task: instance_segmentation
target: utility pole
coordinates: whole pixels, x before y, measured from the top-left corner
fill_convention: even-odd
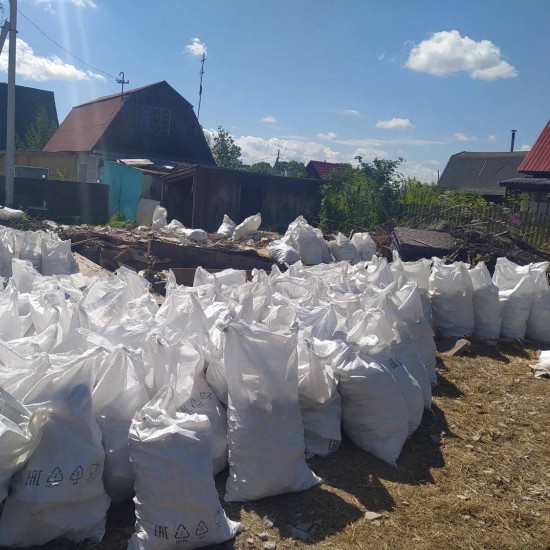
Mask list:
[[[10,0],[9,39],[8,80],[7,109],[6,161],[5,194],[5,206],[12,206],[14,199],[14,176],[15,154],[15,89],[16,67],[16,50],[17,0]]]

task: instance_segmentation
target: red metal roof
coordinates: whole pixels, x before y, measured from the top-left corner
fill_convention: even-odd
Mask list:
[[[549,120],[526,157],[521,164],[519,168],[519,172],[527,173],[550,172],[550,122]]]
[[[323,161],[316,161],[312,160],[307,164],[306,169],[308,175],[317,177],[320,179],[325,179],[329,175],[331,171],[337,168],[345,167],[347,164],[337,163],[331,163]]]
[[[44,147],[43,151],[51,152],[66,151],[92,151],[99,140],[113,119],[120,110],[124,104],[119,95],[113,97],[84,104],[73,108],[69,114]]]

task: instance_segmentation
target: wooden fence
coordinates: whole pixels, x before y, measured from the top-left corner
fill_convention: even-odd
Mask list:
[[[101,184],[54,180],[21,178],[17,177],[14,181],[14,207],[26,210],[52,220],[67,223],[104,223],[108,217],[108,208],[109,186]],[[4,204],[5,192],[5,177],[0,175],[0,204]]]
[[[513,235],[520,238],[532,246],[540,248],[550,246],[550,216],[528,212],[515,211],[498,205],[490,205],[477,207],[412,204],[406,204],[401,207],[399,219],[399,225],[425,229],[444,221],[451,227],[455,227],[470,224],[479,224],[481,229],[493,233],[509,232]]]

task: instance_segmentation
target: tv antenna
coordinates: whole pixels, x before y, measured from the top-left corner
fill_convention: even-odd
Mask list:
[[[125,84],[129,84],[129,80],[125,80],[125,76],[123,71],[122,70],[119,74],[119,78],[115,79],[118,84],[121,84],[121,101],[123,98],[124,90],[124,86]]]
[[[199,120],[200,114],[201,103],[202,95],[202,84],[204,72],[204,66],[206,58],[206,54],[204,52],[201,59],[200,84],[199,91],[199,100],[197,114],[197,121]]]

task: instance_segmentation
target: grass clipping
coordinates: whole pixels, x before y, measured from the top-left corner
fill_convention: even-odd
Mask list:
[[[242,521],[246,529],[236,540],[215,548],[260,549],[269,542],[275,542],[277,549],[296,548],[347,550],[358,549],[550,549],[550,380],[536,379],[528,366],[536,359],[536,348],[514,343],[502,343],[497,347],[474,343],[464,357],[446,357],[441,362],[440,383],[434,392],[433,413],[425,413],[422,425],[405,446],[396,469],[388,466],[344,440],[340,449],[331,457],[309,461],[312,468],[326,483],[303,493],[285,495],[245,504],[223,504],[230,518]],[[131,504],[111,511],[105,541],[92,547],[99,549],[125,548],[134,523]],[[227,473],[218,476],[217,485],[222,495]],[[54,542],[49,548],[68,547]],[[310,540],[296,540],[305,534]]]

